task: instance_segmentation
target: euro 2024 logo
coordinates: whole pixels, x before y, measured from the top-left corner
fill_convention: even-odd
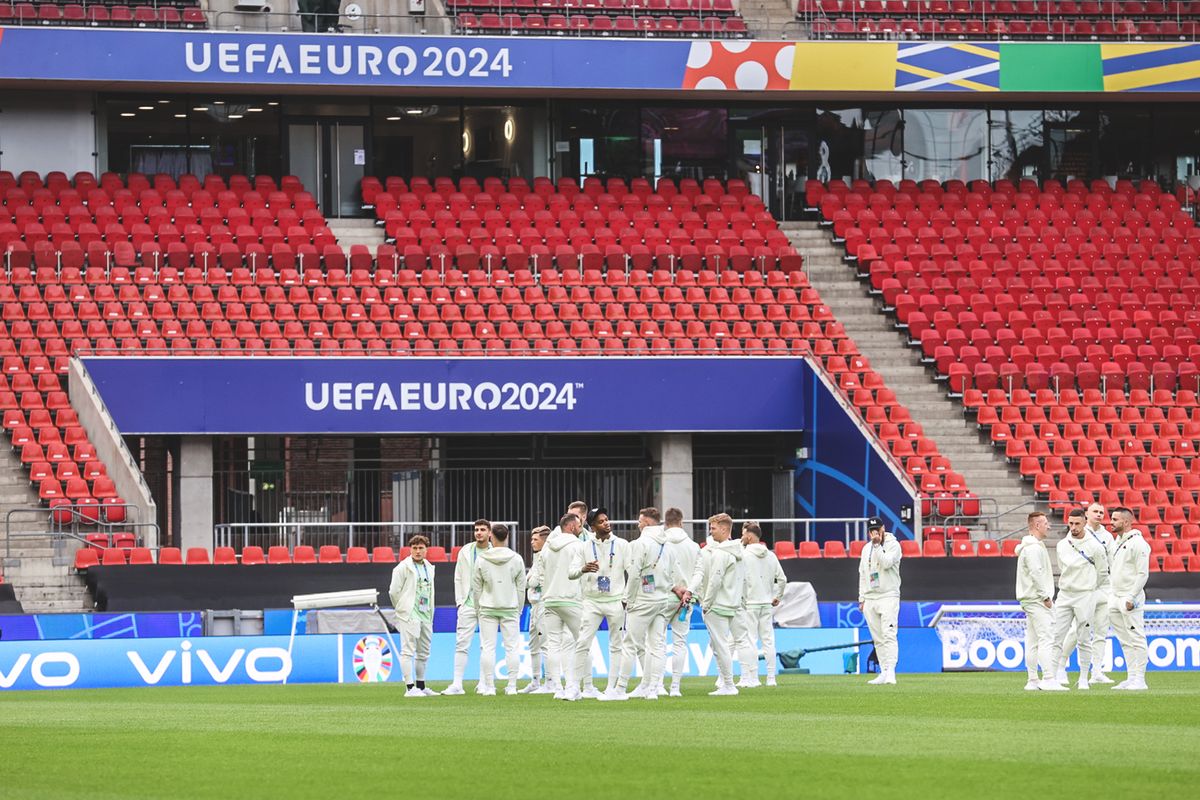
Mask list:
[[[387,682],[393,665],[393,656],[389,644],[382,636],[369,635],[361,638],[355,646],[352,656],[352,668],[359,682]]]

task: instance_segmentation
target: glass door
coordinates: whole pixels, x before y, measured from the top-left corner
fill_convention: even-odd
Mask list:
[[[288,125],[288,171],[302,180],[305,187],[315,197],[322,212],[328,217],[355,217],[361,215],[361,182],[366,173],[367,155],[366,125],[363,121],[315,120],[291,120]]]
[[[779,220],[798,220],[803,210],[804,184],[808,176],[809,142],[809,131],[807,127],[782,120],[770,120],[763,122],[733,124],[731,134],[733,151],[731,160],[732,168],[730,177],[745,181],[751,192],[760,196],[772,214]]]

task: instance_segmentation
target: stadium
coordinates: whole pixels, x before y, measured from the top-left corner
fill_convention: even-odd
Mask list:
[[[0,437],[0,717],[8,797],[326,796],[338,790],[419,792],[438,797],[667,792],[717,798],[750,786],[772,795],[1004,798],[1039,791],[1143,797],[1193,791],[1200,688],[1200,227],[1200,5],[1190,2],[1031,0],[303,0],[281,7],[259,0],[45,1],[0,4]]]

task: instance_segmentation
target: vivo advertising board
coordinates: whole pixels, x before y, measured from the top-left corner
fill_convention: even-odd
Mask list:
[[[799,358],[488,358],[470,359],[382,358],[94,358],[84,359],[87,370],[122,434],[480,433],[775,431],[802,430],[805,418],[802,386],[811,366]],[[745,386],[763,387],[763,391],[740,391]]]

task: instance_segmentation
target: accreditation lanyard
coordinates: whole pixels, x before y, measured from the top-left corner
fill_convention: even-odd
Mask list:
[[[660,560],[665,548],[665,543],[660,544],[660,549],[654,561],[647,569],[648,572],[653,572]]]
[[[615,539],[610,539],[610,544],[608,562],[608,568],[610,571],[613,567],[615,553]],[[591,543],[594,556],[594,560],[599,561],[599,557],[595,539]]]
[[[1078,547],[1072,542],[1068,542],[1070,547],[1076,551],[1076,552],[1093,566],[1095,566],[1095,560],[1087,555],[1083,550]]]

